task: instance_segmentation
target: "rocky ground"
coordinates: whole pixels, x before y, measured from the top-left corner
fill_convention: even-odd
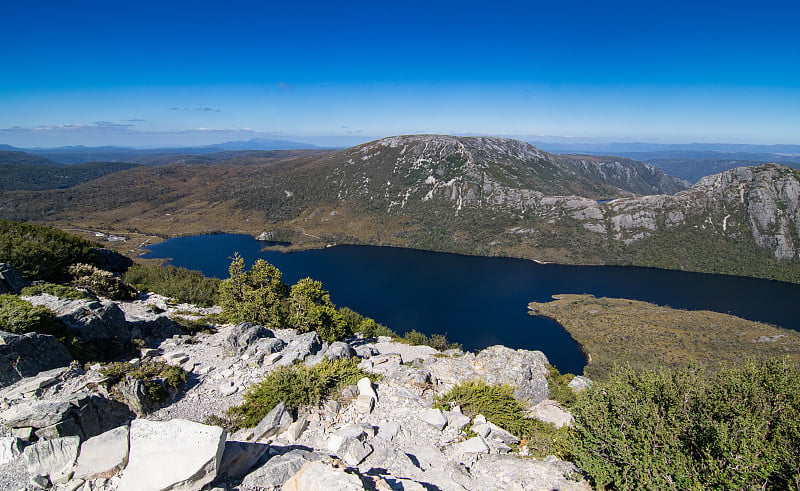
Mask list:
[[[461,414],[458,407],[446,412],[431,407],[435,396],[471,379],[514,385],[517,398],[526,402],[531,413],[558,424],[569,424],[570,415],[548,398],[547,358],[540,352],[494,346],[475,354],[452,350],[442,353],[430,347],[399,344],[388,338],[368,339],[355,338],[327,345],[314,333],[300,334],[245,324],[219,326],[217,334],[182,335],[170,324],[169,315],[205,315],[211,311],[188,305],[174,305],[154,294],[133,302],[68,301],[41,294],[28,300],[51,307],[62,318],[96,332],[113,331],[124,337],[146,339],[148,345],[131,364],[159,358],[190,372],[186,388],[154,412],[136,402],[142,388],[131,387],[126,404],[114,401],[102,383],[104,376],[96,365],[86,370],[57,356],[25,370],[18,369],[9,350],[23,342],[11,337],[1,348],[3,382],[0,391],[0,488],[12,490],[52,488],[62,490],[218,489],[224,490],[323,489],[431,490],[589,489],[574,466],[551,456],[542,460],[528,457],[517,438],[478,415],[472,418]],[[326,358],[359,357],[361,369],[383,376],[375,385],[365,378],[318,407],[302,409],[295,419],[280,404],[255,427],[228,434],[220,427],[204,424],[209,416],[223,414],[226,408],[242,402],[244,391],[276,367],[300,361],[310,366]]]

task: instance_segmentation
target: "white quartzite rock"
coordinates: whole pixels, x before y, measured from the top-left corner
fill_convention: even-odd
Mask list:
[[[438,429],[439,430],[443,430],[447,424],[447,419],[440,409],[432,408],[421,412],[419,415],[419,419],[428,424]]]
[[[77,462],[77,468],[74,475],[74,479],[87,479],[108,478],[114,475],[127,464],[129,447],[129,427],[121,426],[86,440],[81,446]]]
[[[0,465],[8,463],[20,455],[20,439],[13,437],[6,437],[0,438]]]
[[[552,424],[557,428],[571,425],[573,417],[571,413],[563,408],[555,401],[547,399],[539,403],[530,411],[530,415],[541,421]]]
[[[80,444],[80,438],[76,436],[72,436],[41,441],[25,448],[22,454],[27,466],[28,473],[33,476],[48,476],[52,482],[66,482],[69,478],[77,457]]]
[[[225,448],[225,431],[221,428],[179,419],[160,422],[137,419],[131,422],[129,463],[124,472],[117,491],[156,491],[173,490],[198,491],[214,479]]]

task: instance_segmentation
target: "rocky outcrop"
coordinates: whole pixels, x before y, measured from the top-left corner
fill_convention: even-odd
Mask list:
[[[129,258],[112,250],[104,248],[97,248],[92,250],[92,254],[94,255],[94,265],[103,270],[107,271],[120,273],[124,272],[133,265],[133,261]]]
[[[48,399],[37,399],[21,402],[0,413],[0,418],[5,426],[13,430],[24,429],[39,439],[44,440],[70,436],[76,436],[83,440],[90,438],[127,422],[134,416],[124,404],[108,399],[102,395],[85,392],[76,392],[65,397]]]
[[[74,333],[78,337],[87,342],[103,342],[114,341],[120,343],[125,343],[131,340],[136,334],[131,328],[118,304],[109,300],[102,301],[86,299],[77,300],[69,299],[63,299],[47,294],[43,294],[31,297],[25,297],[31,304],[44,306],[56,313],[56,318]]]
[[[26,377],[32,377],[41,372],[68,365],[73,360],[66,348],[52,336],[34,333],[16,334],[0,331],[0,387],[5,387]]]
[[[19,293],[20,291],[26,284],[19,273],[13,265],[6,263],[0,263],[0,294],[11,293]]]
[[[286,330],[269,331],[258,325],[219,326],[219,333],[190,338],[176,335],[142,351],[144,357],[159,357],[190,371],[192,381],[181,395],[162,408],[149,408],[148,420],[137,419],[126,405],[108,400],[102,391],[101,374],[94,366],[85,372],[77,367],[48,372],[20,381],[0,393],[1,420],[5,430],[15,436],[9,438],[7,464],[0,463],[0,477],[23,458],[13,456],[26,442],[31,456],[27,474],[14,482],[42,488],[61,482],[65,488],[117,491],[135,489],[199,489],[208,485],[244,491],[289,489],[294,486],[334,486],[338,489],[455,489],[479,490],[508,489],[520,481],[526,489],[588,489],[585,484],[571,480],[576,467],[555,459],[540,460],[525,458],[514,449],[520,439],[480,415],[464,415],[459,407],[442,410],[433,407],[434,397],[461,383],[478,379],[489,384],[513,384],[518,398],[530,406],[547,397],[546,357],[539,352],[494,346],[475,354],[452,350],[442,353],[430,347],[395,343],[388,338],[370,339],[353,338],[346,342],[322,343],[316,333],[299,334]],[[278,363],[257,362],[253,347],[270,342],[271,354],[312,365],[327,357],[359,356],[362,369],[383,375],[376,384],[365,377],[318,407],[305,407],[294,413],[279,403],[257,425],[226,437],[224,429],[200,423],[242,400],[242,390],[277,368]],[[136,303],[123,305],[127,317],[139,308]],[[222,394],[220,383],[229,384],[235,390]]]

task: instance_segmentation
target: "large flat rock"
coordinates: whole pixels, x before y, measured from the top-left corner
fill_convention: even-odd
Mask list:
[[[131,423],[129,463],[123,472],[118,491],[162,491],[169,490],[198,491],[214,479],[225,448],[225,430],[219,427],[211,426],[180,419],[160,422],[137,419]]]

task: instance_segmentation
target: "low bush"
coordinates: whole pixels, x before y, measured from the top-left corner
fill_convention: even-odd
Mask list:
[[[557,428],[551,424],[527,417],[525,407],[513,396],[513,389],[510,385],[491,386],[480,380],[475,380],[456,386],[449,392],[436,398],[434,406],[446,411],[455,406],[460,406],[464,414],[472,417],[481,414],[489,421],[520,438],[520,445],[526,446],[533,457],[542,457],[555,454],[560,456],[569,428]]]
[[[15,295],[3,293],[0,297],[0,329],[17,334],[23,334],[31,332],[36,332],[42,334],[50,334],[58,337],[64,335],[65,329],[63,325],[55,319],[55,313],[43,306],[35,306]]]
[[[206,307],[217,304],[219,300],[218,295],[221,280],[204,276],[201,272],[167,265],[162,267],[134,264],[124,273],[124,281],[140,291],[147,291],[157,293],[171,298],[178,302],[187,303]]]
[[[261,382],[251,387],[244,396],[244,402],[240,405],[229,408],[226,414],[231,422],[229,426],[237,428],[254,427],[280,402],[285,402],[287,409],[294,411],[303,406],[316,405],[338,393],[343,387],[354,384],[364,376],[376,381],[377,377],[358,368],[358,360],[354,358],[349,359],[325,360],[310,368],[300,364],[279,368],[271,373]]]
[[[428,336],[415,330],[411,331],[407,332],[401,337],[397,338],[398,341],[414,345],[424,345],[429,346],[441,351],[449,349],[462,349],[462,346],[458,343],[448,341],[445,334],[433,334]]]
[[[80,262],[89,263],[94,261],[93,249],[98,247],[98,244],[50,227],[6,220],[0,220],[0,262],[5,262],[14,265],[23,277],[28,280],[60,281],[65,279],[69,265]]]
[[[480,380],[473,380],[454,387],[447,393],[436,398],[436,407],[448,410],[455,406],[460,406],[463,413],[471,417],[481,413],[488,420],[518,437],[523,438],[530,434],[534,429],[534,424],[532,420],[526,417],[524,408],[514,396],[512,387],[508,385],[492,386]]]
[[[79,287],[87,289],[97,296],[101,296],[115,300],[134,300],[137,296],[137,291],[132,287],[128,285],[118,276],[89,264],[78,263],[70,266],[68,271],[73,278],[73,284]]]
[[[158,402],[165,400],[168,394],[165,387],[171,387],[178,390],[187,382],[187,374],[182,368],[166,364],[162,361],[147,360],[136,365],[126,362],[118,362],[110,363],[99,370],[107,378],[103,383],[110,391],[127,376],[143,381],[148,397],[152,400]]]
[[[616,369],[609,380],[589,389],[585,398],[580,398],[574,409],[574,429],[566,443],[566,453],[591,479],[598,488],[635,489],[800,489],[800,368],[784,359],[758,362],[748,362],[741,367],[709,372],[680,369],[636,372],[630,369]]]
[[[47,294],[55,296],[59,298],[68,299],[87,299],[94,298],[89,294],[73,287],[50,283],[42,283],[23,288],[20,294],[22,296],[34,296],[42,294]]]
[[[578,396],[568,385],[575,376],[572,374],[561,374],[557,368],[551,365],[547,365],[548,372],[546,376],[548,382],[549,390],[548,398],[558,402],[567,408],[571,407],[576,403]]]

